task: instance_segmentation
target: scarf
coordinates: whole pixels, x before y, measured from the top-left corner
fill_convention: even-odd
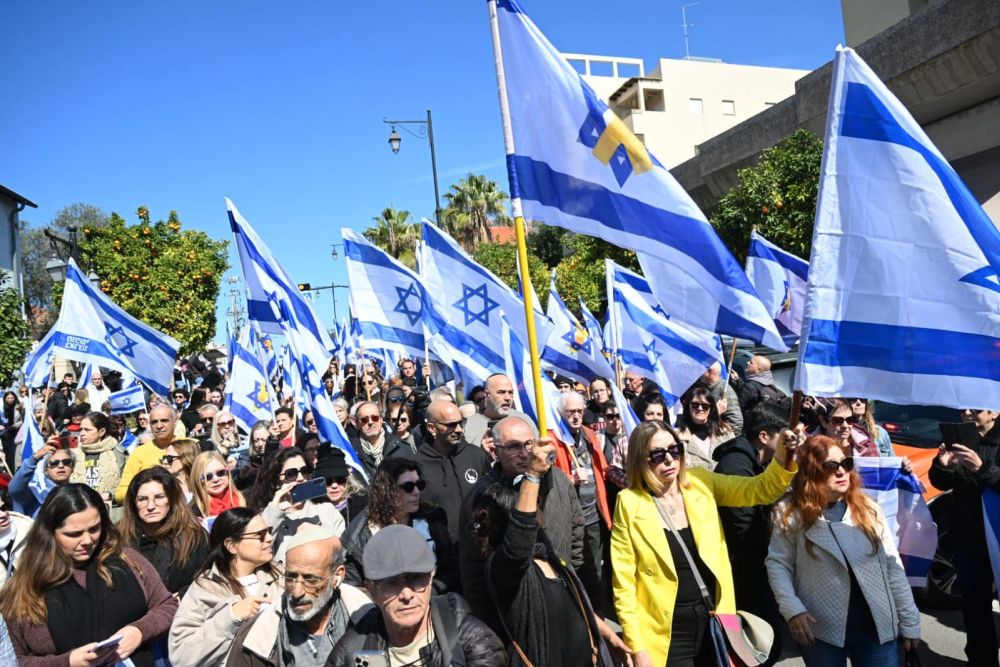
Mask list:
[[[77,449],[73,450],[76,461],[70,482],[87,484],[101,493],[113,492],[117,487],[121,477],[121,467],[118,454],[115,450],[118,444],[117,440],[113,437],[109,436],[95,443],[87,445],[81,443]],[[88,473],[87,457],[98,457],[93,462]]]
[[[318,660],[318,656],[314,651],[312,638],[302,625],[294,621],[285,614],[279,625],[278,647],[279,667],[289,667],[299,664],[320,664],[323,660]],[[333,647],[348,629],[349,615],[345,604],[337,590],[331,603],[330,616],[324,633]]]
[[[385,431],[382,430],[377,441],[374,444],[370,443],[363,437],[359,439],[364,453],[372,457],[376,464],[380,464],[383,458],[383,454],[385,439]]]
[[[209,496],[210,502],[208,516],[213,517],[220,515],[222,512],[239,506],[235,495],[231,489],[227,489],[225,493],[218,497],[213,496]]]
[[[747,375],[747,381],[754,381],[762,385],[769,386],[775,386],[775,385],[771,369]]]

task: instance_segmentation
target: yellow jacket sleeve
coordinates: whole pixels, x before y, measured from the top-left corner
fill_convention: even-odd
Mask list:
[[[712,488],[712,492],[718,506],[735,507],[748,507],[773,504],[783,496],[797,471],[797,465],[793,464],[793,470],[787,472],[782,465],[773,459],[762,474],[752,477],[736,476],[710,473],[708,481]]]
[[[627,503],[617,502],[611,537],[610,553],[612,562],[612,582],[614,602],[619,622],[623,630],[624,640],[627,646],[634,651],[643,650],[640,617],[641,611],[636,593],[637,587],[637,563],[628,513]]]

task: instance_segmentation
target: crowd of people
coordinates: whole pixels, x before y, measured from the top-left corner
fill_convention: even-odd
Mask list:
[[[758,625],[747,635],[761,665],[779,660],[785,626],[807,665],[895,665],[920,641],[920,617],[885,515],[863,489],[853,458],[893,455],[887,432],[875,423],[869,401],[853,398],[804,400],[799,427],[790,429],[791,402],[771,378],[769,360],[754,356],[741,379],[714,366],[669,409],[655,384],[630,372],[623,376],[624,403],[614,402],[611,378],[596,378],[587,386],[557,375],[558,410],[571,438],[547,432],[515,408],[512,379],[497,373],[458,399],[449,386],[431,387],[412,359],[385,375],[375,363],[328,367],[323,387],[351,441],[358,463],[319,436],[314,417],[287,399],[273,417],[243,432],[224,404],[225,376],[163,397],[148,395],[148,409],[123,418],[109,413],[107,388],[96,370],[88,387],[77,388],[71,372],[57,386],[4,393],[2,445],[7,474],[0,495],[0,652],[29,667],[375,665],[716,666],[717,651],[740,648],[718,643],[720,620],[747,611]],[[982,441],[981,447],[943,446],[930,473],[934,485],[955,492],[955,512],[964,537],[956,557],[972,665],[998,665],[991,605],[993,597],[979,495],[1000,482],[996,411],[966,410]],[[30,410],[45,441],[23,455]],[[629,410],[642,422],[627,433],[623,418]]]

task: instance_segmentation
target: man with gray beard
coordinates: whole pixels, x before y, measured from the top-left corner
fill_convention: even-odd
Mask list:
[[[229,667],[322,667],[340,637],[373,607],[370,599],[364,591],[343,582],[345,573],[343,544],[331,531],[317,528],[308,528],[288,539],[284,577],[284,592],[280,605],[266,608],[254,619],[246,623],[237,633],[225,664]]]

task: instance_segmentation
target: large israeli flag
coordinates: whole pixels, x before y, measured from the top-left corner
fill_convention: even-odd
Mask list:
[[[787,345],[792,346],[798,339],[801,331],[804,309],[809,266],[808,262],[776,246],[753,230],[747,260],[747,275],[774,319],[776,327]]]
[[[160,395],[168,395],[173,377],[173,369],[180,343],[128,314],[103,293],[91,286],[88,279],[71,259],[68,265],[60,315],[52,329],[26,363],[25,373],[32,385],[37,386],[48,376],[53,354],[73,360],[119,370],[125,376],[134,376]]]
[[[616,329],[614,336],[618,346],[617,353],[625,369],[652,380],[658,385],[668,407],[672,409],[685,391],[714,363],[724,364],[721,342],[718,334],[693,328],[668,318],[652,295],[652,291],[641,276],[611,262],[609,306],[613,311],[611,322]]]
[[[419,276],[401,263],[352,230],[345,228],[342,232],[350,289],[351,314],[358,323],[366,350],[390,350],[412,357],[425,357],[424,310],[429,307],[426,291]]]
[[[781,350],[786,349],[773,321],[744,272],[691,198],[609,107],[594,92],[528,18],[516,0],[491,0],[491,11],[496,11],[504,89],[509,110],[513,154],[506,155],[512,198],[520,201],[525,219],[537,220],[608,240],[616,245],[634,250],[659,300],[670,305],[672,316],[696,327],[753,340]]]
[[[225,409],[232,413],[239,426],[248,433],[258,421],[272,419],[278,404],[255,343],[259,344],[250,324],[243,328],[233,350],[232,371],[225,390]]]
[[[24,383],[32,387],[47,385],[51,374],[54,357],[53,347],[56,333],[53,327],[26,356],[25,362],[21,369]]]
[[[552,323],[552,331],[541,354],[542,365],[559,373],[588,384],[596,377],[609,378],[615,375],[603,353],[601,339],[592,337],[589,330],[581,325],[569,310],[557,291],[555,281],[555,271],[553,271],[547,308],[547,315]]]
[[[523,300],[490,271],[473,261],[454,240],[434,225],[424,221],[422,225],[423,243],[419,251],[420,275],[435,306],[433,316],[428,318],[428,327],[432,337],[431,344],[440,358],[447,360],[465,377],[472,377],[482,382],[490,375],[504,370],[503,337],[499,321],[500,312],[504,312],[519,339],[527,340]],[[551,329],[545,316],[539,313],[536,319],[536,330],[540,347],[546,341]]]
[[[33,400],[29,399],[26,409],[24,422],[25,426],[25,436],[21,464],[22,465],[33,457],[34,453],[45,445],[45,439],[33,415]],[[50,491],[55,488],[55,484],[45,473],[49,456],[45,456],[37,465],[28,486],[34,496],[39,503],[43,503]]]
[[[807,394],[823,396],[863,396],[897,403],[996,409],[1000,402],[1000,233],[959,177],[916,122],[865,63],[849,48],[836,53],[810,266],[806,309],[795,387]]]

